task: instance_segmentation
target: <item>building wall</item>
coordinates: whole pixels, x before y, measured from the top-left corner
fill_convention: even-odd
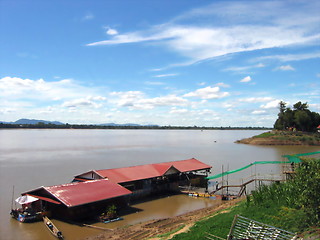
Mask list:
[[[129,199],[126,195],[125,197],[120,197],[112,199],[87,204],[79,206],[71,207],[69,208],[62,204],[59,205],[51,203],[47,203],[47,210],[49,210],[54,218],[64,220],[81,221],[89,219],[93,219],[97,220],[97,217],[110,206],[114,205],[119,209],[127,207]]]

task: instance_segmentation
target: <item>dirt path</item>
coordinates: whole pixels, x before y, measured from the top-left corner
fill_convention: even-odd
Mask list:
[[[243,199],[236,199],[224,202],[218,205],[211,207],[193,211],[173,218],[168,218],[156,220],[153,220],[131,226],[114,229],[113,231],[106,231],[96,236],[86,238],[86,240],[103,240],[107,239],[120,240],[126,239],[127,240],[139,240],[148,238],[149,239],[158,240],[157,235],[168,233],[181,227],[184,227],[175,233],[168,235],[167,239],[171,238],[176,234],[187,231],[192,227],[195,222],[201,219],[208,217],[216,212],[231,207]]]

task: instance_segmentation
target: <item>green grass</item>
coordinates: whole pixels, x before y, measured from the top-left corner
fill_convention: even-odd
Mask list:
[[[315,145],[319,144],[320,138],[320,134],[318,133],[297,132],[288,131],[269,131],[253,137],[256,138],[266,138],[279,140],[283,141],[300,142],[304,143],[308,145]]]
[[[276,135],[274,132],[266,132],[259,135],[253,137],[257,138],[267,138],[272,137]]]
[[[315,227],[319,230],[320,222],[320,159],[304,160],[297,169],[295,179],[284,183],[273,184],[269,186],[263,186],[244,201],[226,211],[224,211],[209,218],[198,222],[188,232],[177,235],[172,239],[176,240],[188,240],[205,239],[206,233],[207,232],[222,238],[226,238],[235,215],[239,215],[267,224],[292,232],[305,232]]]
[[[177,240],[186,240],[205,239],[206,232],[213,234],[222,238],[226,238],[228,234],[233,220],[235,215],[239,214],[239,215],[247,217],[251,219],[275,226],[280,227],[276,218],[271,214],[280,210],[280,206],[267,206],[263,208],[259,206],[252,206],[252,204],[249,205],[244,201],[232,208],[227,212],[223,211],[223,213],[218,214],[208,219],[197,222],[188,232],[177,235],[172,239]]]

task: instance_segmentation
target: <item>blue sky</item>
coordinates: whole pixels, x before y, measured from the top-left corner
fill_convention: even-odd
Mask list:
[[[308,102],[310,110],[320,112],[320,1],[234,1],[148,0],[103,0],[91,1],[77,0],[61,1],[36,0],[30,1],[0,0],[0,43],[1,47],[0,70],[0,121],[14,121],[20,118],[28,118],[60,121],[66,123],[129,123],[188,126],[272,126],[277,117],[279,100],[285,101],[290,106],[299,101]]]

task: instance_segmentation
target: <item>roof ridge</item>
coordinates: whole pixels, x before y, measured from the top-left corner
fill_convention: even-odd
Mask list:
[[[199,161],[199,160],[195,158],[192,158],[183,160],[172,161],[157,163],[153,163],[145,164],[130,166],[124,167],[110,168],[106,169],[92,170],[90,171],[95,171],[95,172],[107,170],[113,170],[127,168],[131,168],[145,166],[154,165],[158,165],[172,163],[186,161],[191,160],[195,160]],[[87,171],[86,173],[88,173]]]

